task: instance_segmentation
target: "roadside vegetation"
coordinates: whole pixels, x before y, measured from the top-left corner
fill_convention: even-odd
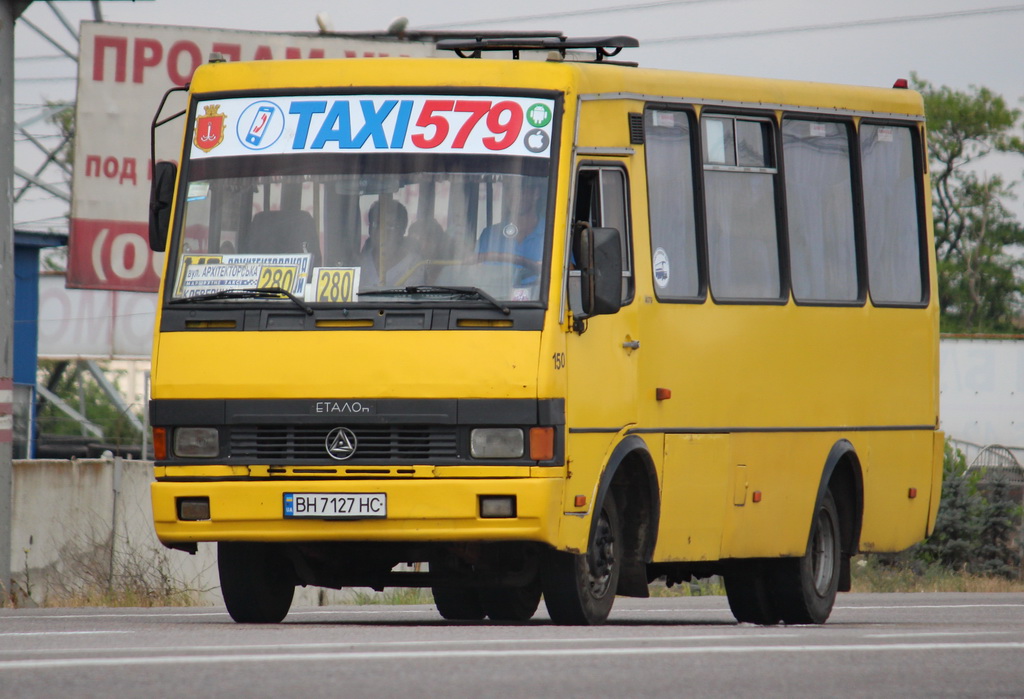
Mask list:
[[[923,542],[900,554],[863,557],[853,567],[854,591],[871,592],[924,591],[996,592],[1024,591],[1024,530],[1022,526],[1024,511],[1020,502],[1020,485],[1013,487],[1002,470],[969,469],[963,453],[947,444],[944,459],[942,495],[934,532]]]
[[[14,577],[10,590],[0,590],[0,606],[21,608],[118,607],[179,607],[204,605],[204,591],[177,576],[173,570],[166,552],[157,549],[112,551],[109,539],[100,542],[97,537],[78,537],[77,541],[62,549],[60,563],[43,570],[29,568],[29,551],[24,551],[25,561],[24,572]]]

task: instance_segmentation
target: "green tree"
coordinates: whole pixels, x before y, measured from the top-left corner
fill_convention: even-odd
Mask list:
[[[914,86],[924,98],[928,129],[928,154],[931,165],[933,213],[939,274],[939,291],[943,330],[950,332],[1011,332],[1020,328],[1024,297],[1024,260],[1009,253],[1008,246],[1024,244],[1024,227],[1007,208],[1006,202],[1013,199],[1014,182],[1008,182],[1001,176],[988,174],[982,169],[987,156],[996,153],[1024,154],[1024,140],[1021,136],[1021,110],[1009,108],[1004,99],[986,88],[972,86],[966,93],[945,86],[938,88],[914,75]]]
[[[955,570],[965,570],[973,560],[974,552],[981,530],[980,516],[985,502],[978,492],[979,472],[968,472],[964,454],[946,443],[941,498],[934,531],[928,539],[913,549],[913,556],[927,564],[935,564]]]
[[[1012,493],[1005,478],[997,472],[988,473],[968,468],[964,454],[946,443],[941,498],[934,531],[927,539],[904,554],[895,557],[889,563],[908,565],[920,572],[921,567],[915,563],[985,576],[1000,576],[1009,579],[1021,578],[1022,543],[1018,541],[1022,510]]]
[[[138,445],[142,436],[125,414],[121,413],[91,375],[81,369],[78,363],[58,360],[39,360],[38,382],[75,409],[80,411],[90,422],[103,430],[103,438],[95,438],[106,444],[125,446]],[[82,425],[49,402],[41,399],[37,405],[37,423],[40,435],[82,435]]]
[[[974,571],[982,575],[996,575],[1009,579],[1021,578],[1022,551],[1015,543],[1020,529],[1021,507],[1012,496],[1009,482],[1005,475],[997,473],[990,476],[980,521],[979,543],[975,555]]]

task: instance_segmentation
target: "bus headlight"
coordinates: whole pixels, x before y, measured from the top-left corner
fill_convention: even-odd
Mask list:
[[[215,428],[199,427],[179,427],[174,430],[173,450],[175,456],[181,457],[204,458],[216,457],[219,453],[219,441],[218,432]]]
[[[478,428],[471,431],[470,440],[470,450],[472,458],[487,459],[512,459],[521,458],[524,453],[524,438],[523,431],[519,428]]]

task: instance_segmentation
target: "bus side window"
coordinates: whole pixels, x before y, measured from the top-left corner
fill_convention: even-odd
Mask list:
[[[851,165],[850,123],[800,117],[783,119],[782,129],[791,277],[793,296],[800,303],[857,302],[861,292],[858,279],[857,240],[854,207],[854,195]]]
[[[700,254],[696,222],[691,118],[688,112],[661,108],[647,108],[645,115],[646,161],[654,291],[660,300],[698,299],[705,294],[700,275]],[[725,159],[724,148],[715,147],[721,159]]]
[[[711,291],[715,298],[747,301],[780,300],[784,294],[780,267],[776,204],[776,172],[771,124],[766,118],[745,118],[715,115],[702,117],[704,168],[704,184]]]
[[[625,172],[619,168],[582,168],[578,174],[575,210],[575,221],[588,223],[595,228],[613,228],[620,232],[622,267],[622,304],[626,305],[631,301],[634,293],[633,262],[631,252],[631,238],[627,205],[627,188]]]
[[[918,209],[920,178],[920,168],[915,165],[915,151],[917,147],[912,129],[904,126],[861,123],[860,136],[868,265],[869,291],[873,304],[896,305],[920,304],[927,300],[927,295],[924,235]]]

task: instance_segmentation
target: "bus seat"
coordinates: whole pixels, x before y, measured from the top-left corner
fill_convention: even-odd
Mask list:
[[[307,252],[313,254],[311,267],[319,266],[320,254],[319,243],[313,219],[310,213],[300,210],[273,210],[259,212],[255,214],[251,223],[246,251],[252,254],[290,254]]]

